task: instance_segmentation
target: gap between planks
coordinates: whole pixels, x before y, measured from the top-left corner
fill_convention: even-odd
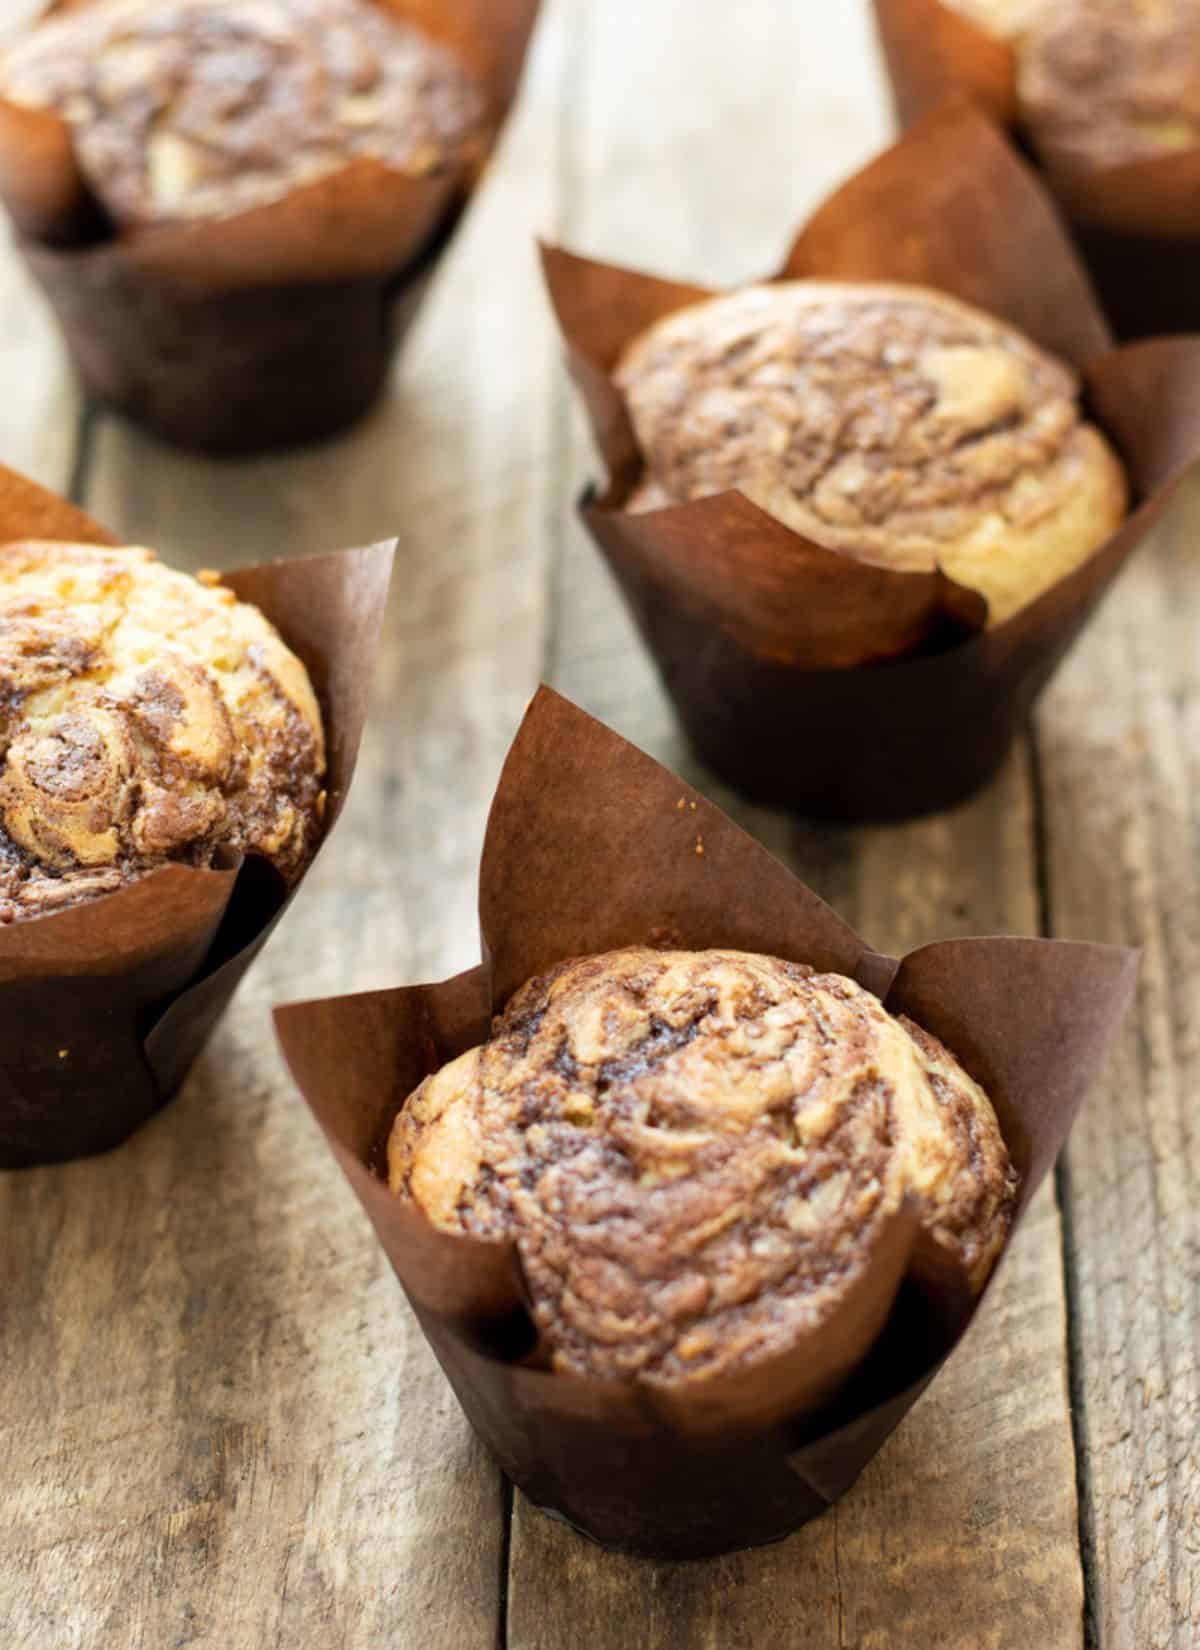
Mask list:
[[[845,1644],[864,1650],[1010,1644],[1031,1636],[1042,1650],[1076,1650],[1083,1615],[1073,1443],[1065,1398],[1063,1252],[1053,1197],[1047,1187],[1010,1259],[989,1311],[928,1398],[842,1506],[783,1546],[698,1567],[653,1564],[600,1553],[515,1498],[507,1650],[561,1650],[579,1620],[587,1621],[595,1650],[644,1641],[659,1650]],[[573,247],[671,275],[749,279],[776,259],[804,211],[883,142],[881,93],[863,20],[844,13],[782,21],[766,1],[743,6],[735,25],[742,83],[728,74],[728,8],[713,4],[646,6],[605,30],[592,0],[573,4],[586,82],[572,99],[557,236]],[[902,949],[938,934],[995,929],[1038,933],[1042,916],[1030,775],[1021,755],[992,792],[955,816],[892,833],[819,831],[740,804],[692,765],[648,661],[575,518],[575,493],[597,466],[564,374],[548,413],[555,430],[572,430],[558,487],[547,589],[553,606],[544,668],[562,690],[707,790],[881,945]],[[970,1405],[975,1370],[991,1402],[1017,1406],[1007,1451],[990,1463],[955,1409]],[[1038,1314],[1014,1322],[1033,1343],[1033,1358],[998,1381],[990,1365],[1012,1355],[1010,1312],[1024,1289],[1040,1290]],[[810,110],[782,91],[795,63],[815,60],[818,48],[826,52],[827,100]],[[656,145],[633,168],[623,130],[653,85]],[[1011,1471],[1013,1453],[1027,1493],[1047,1490],[1028,1523],[990,1478]],[[795,204],[779,208],[789,142],[805,161]],[[988,1542],[1004,1541],[1009,1578],[987,1565]],[[768,156],[761,174],[738,175],[755,153]],[[892,1529],[916,1550],[904,1560],[891,1543]],[[942,1484],[937,1452],[949,1449],[950,1485]],[[921,1553],[923,1535],[932,1552],[945,1547],[944,1564]],[[1029,1388],[1040,1399],[1024,1414],[1020,1396]],[[955,1612],[938,1617],[948,1595]]]

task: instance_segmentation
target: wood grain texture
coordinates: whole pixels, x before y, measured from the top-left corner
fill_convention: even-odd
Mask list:
[[[523,109],[457,243],[385,405],[366,427],[333,446],[284,460],[223,467],[167,452],[108,420],[95,433],[85,503],[127,538],[149,542],[189,569],[313,551],[399,533],[401,541],[370,732],[341,828],[174,1106],[118,1155],[67,1169],[0,1178],[4,1358],[0,1371],[0,1640],[6,1647],[255,1650],[276,1646],[480,1650],[497,1642],[505,1503],[499,1474],[474,1443],[359,1211],[281,1068],[267,1018],[271,1001],[450,972],[477,957],[473,878],[490,789],[541,662],[544,576],[543,395],[558,371],[536,281],[532,239],[551,209],[563,31],[551,19],[531,67]]]
[[[340,831],[174,1107],[113,1158],[0,1180],[0,1642],[40,1650],[340,1650],[567,1650],[810,1650],[1080,1650],[1084,1630],[1075,1482],[1081,1482],[1091,1650],[1190,1650],[1197,1637],[1198,1151],[1188,1105],[1200,1074],[1199,701],[1196,692],[1200,498],[1131,566],[1038,718],[1039,788],[1023,751],[986,796],[946,817],[887,832],[819,830],[741,804],[695,769],[573,504],[596,465],[563,370],[532,251],[534,233],[666,272],[731,283],[772,266],[803,214],[886,138],[886,107],[864,6],[779,5],[777,0],[549,0],[523,103],[380,412],[344,441],[288,459],[221,467],[168,452],[105,419],[87,442],[87,506],[116,529],[193,568],[401,535],[371,729]],[[947,1370],[843,1504],[781,1546],[696,1567],[607,1556],[517,1499],[509,1533],[500,1476],[474,1444],[356,1208],[280,1068],[266,1022],[271,1000],[440,976],[476,960],[475,867],[487,806],[505,747],[541,670],[566,692],[711,793],[882,947],[901,951],[938,935],[1037,930],[1043,902],[1056,932],[1146,946],[1139,1010],[1107,1082],[1085,1111],[1064,1173],[1069,1301],[1064,1303],[1060,1222],[1051,1189],[1041,1195],[979,1322]],[[61,487],[75,469],[78,410],[49,319],[7,244],[0,251],[0,331],[11,390],[0,407],[0,459]],[[1078,1462],[1066,1394],[1070,1334]]]
[[[510,1571],[508,1650],[552,1650],[583,1641],[593,1650],[641,1644],[690,1650],[769,1646],[853,1647],[857,1650],[1002,1650],[1027,1641],[1043,1650],[1077,1650],[1083,1634],[1074,1462],[1067,1404],[1060,1230],[1050,1188],[1042,1193],[979,1322],[944,1374],[845,1502],[780,1546],[703,1565],[658,1564],[606,1555],[516,1497]],[[565,150],[572,175],[556,235],[575,249],[686,278],[733,282],[770,268],[806,211],[883,141],[883,101],[864,18],[844,12],[750,0],[733,15],[722,5],[659,3],[610,20],[579,0],[573,134]],[[890,831],[816,829],[741,803],[695,767],[590,540],[572,520],[560,543],[550,667],[554,684],[714,796],[882,948],[903,951],[936,937],[987,931],[1038,932],[1033,813],[1024,753],[985,797],[945,817]],[[574,497],[597,469],[577,412],[555,512],[570,520]],[[622,89],[627,108],[653,102],[656,143],[631,163],[635,132],[612,116]]]
[[[1080,1442],[1093,1643],[1105,1650],[1179,1650],[1200,1640],[1200,1371],[1197,1364],[1197,1326],[1200,1321],[1200,1143],[1195,1124],[1195,1099],[1200,1080],[1200,725],[1196,640],[1200,619],[1200,484],[1192,483],[1171,520],[1130,565],[1049,695],[1038,722],[1045,802],[1049,912],[1055,932],[1140,945],[1145,949],[1137,1002],[1106,1083],[1092,1098],[1071,1138],[1063,1187],[1071,1240],[1070,1276],[1077,1427]]]

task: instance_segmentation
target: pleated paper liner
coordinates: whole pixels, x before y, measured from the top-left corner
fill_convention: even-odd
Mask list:
[[[997,772],[1044,685],[1126,560],[1154,524],[1178,481],[1200,451],[1200,340],[1179,339],[1113,350],[1101,313],[1045,194],[996,130],[969,105],[934,113],[833,195],[801,232],[778,277],[912,282],[944,291],[1002,317],[1082,371],[1089,408],[1129,467],[1135,507],[1118,532],[1076,571],[1004,623],[987,630],[985,600],[941,574],[894,573],[825,549],[769,517],[736,491],[644,514],[624,510],[642,465],[628,413],[610,374],[626,343],[659,318],[710,292],[544,248],[547,283],[610,478],[606,493],[586,495],[581,512],[612,570],[698,756],[721,778],[753,799],[811,816],[853,821],[899,819],[945,808],[977,791]]]
[[[489,819],[479,884],[483,963],[448,982],[282,1006],[275,1022],[292,1071],[380,1240],[464,1411],[503,1468],[533,1501],[608,1546],[670,1557],[706,1556],[780,1538],[819,1513],[846,1491],[922,1391],[970,1322],[961,1292],[949,1278],[944,1299],[918,1295],[903,1278],[913,1232],[903,1217],[865,1264],[855,1311],[746,1380],[708,1395],[685,1387],[588,1380],[552,1373],[534,1332],[516,1248],[441,1234],[386,1187],[382,1144],[406,1098],[427,1074],[488,1036],[492,1019],[522,982],[564,958],[635,944],[743,948],[843,972],[944,1040],[991,1096],[1021,1180],[1021,1212],[1054,1159],[1132,993],[1137,955],[1110,947],[1013,938],[961,940],[926,946],[900,961],[878,953],[714,806],[661,766],[546,688],[532,703],[505,765]],[[820,1399],[835,1377],[845,1382],[831,1402]]]
[[[1118,337],[1125,339],[1200,329],[1200,291],[1192,274],[1200,251],[1200,146],[1146,160],[1066,175],[1061,169],[1038,168],[1070,223],[1074,237]],[[900,122],[906,125],[950,100],[968,98],[1008,129],[1032,153],[1019,114],[1016,55],[1013,47],[936,0],[874,0],[878,32]]]
[[[65,1160],[112,1148],[149,1119],[178,1090],[192,1061],[294,894],[264,861],[229,856],[212,870],[171,864],[114,892],[57,912],[0,926],[0,1170]],[[336,821],[351,781],[365,718],[375,650],[392,566],[391,543],[276,563],[229,573],[221,581],[264,612],[306,665],[322,706],[328,747],[326,837]],[[111,535],[69,504],[9,471],[0,469],[0,545],[28,538],[115,544]]]
[[[380,394],[396,347],[406,330],[513,100],[539,0],[373,0],[378,5],[447,45],[474,76],[486,99],[486,126],[476,159],[426,177],[412,176],[363,157],[266,205],[224,216],[119,233],[108,226],[76,163],[69,127],[55,113],[0,101],[0,194],[19,228],[21,250],[50,301],[87,394],[179,445],[216,454],[246,455],[332,436],[364,415]]]

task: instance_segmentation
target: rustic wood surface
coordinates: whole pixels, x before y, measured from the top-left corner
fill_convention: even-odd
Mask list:
[[[11,389],[0,410],[0,458],[76,496],[113,529],[194,569],[399,535],[401,544],[370,728],[354,792],[335,839],[175,1105],[110,1159],[0,1178],[0,1650],[338,1650],[625,1650],[937,1650],[941,1648],[1191,1650],[1200,1613],[1196,1450],[1197,1148],[1187,1107],[1199,1076],[1197,851],[1199,554],[1187,535],[1200,495],[1129,571],[1049,696],[1032,739],[988,793],[947,817],[891,831],[821,831],[740,804],[694,767],[572,505],[594,465],[535,273],[534,234],[684,276],[731,282],[769,268],[806,210],[886,139],[888,118],[865,8],[750,0],[549,0],[519,109],[379,413],[346,440],[286,459],[220,466],[178,455],[79,409],[48,318],[8,249],[0,255],[0,330]],[[524,702],[541,675],[713,794],[883,948],[900,950],[949,933],[1044,931],[1141,943],[1148,951],[1136,1023],[1078,1129],[1057,1185],[1043,1192],[978,1323],[944,1375],[836,1511],[776,1548],[704,1565],[658,1565],[606,1555],[514,1498],[470,1437],[347,1190],[281,1070],[267,1024],[272,1000],[441,976],[475,960],[474,874],[487,802]]]
[[[1200,1143],[1193,1114],[1200,1077],[1200,811],[1200,701],[1196,637],[1200,614],[1200,484],[1193,482],[1183,508],[1132,565],[1051,690],[1038,717],[1048,918],[1056,933],[1141,945],[1144,952],[1138,999],[1106,1081],[1085,1108],[1059,1177],[1068,1237],[1069,1320],[1090,1637],[1099,1646],[1187,1646],[1200,1642],[1200,1370],[1197,1363],[1200,1317]]]

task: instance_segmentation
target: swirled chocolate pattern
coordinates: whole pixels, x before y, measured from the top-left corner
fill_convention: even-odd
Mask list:
[[[324,742],[319,708],[304,668],[263,615],[214,581],[202,582],[165,567],[149,550],[33,542],[0,546],[0,922],[37,914],[104,892],[168,860],[207,865],[221,847],[264,857],[291,881],[315,848],[323,806]]]
[[[902,285],[800,281],[750,287],[675,311],[631,343],[616,369],[645,464],[645,480],[627,507],[643,511],[735,489],[815,544],[895,571],[944,572],[987,597],[991,623],[1002,622],[1086,560],[1116,528],[1126,508],[1122,469],[1099,430],[1081,420],[1075,373],[1006,324],[941,294]]]
[[[934,1038],[889,1015],[874,997],[848,979],[762,956],[729,951],[676,952],[630,949],[566,963],[524,986],[497,1023],[492,1038],[426,1080],[397,1117],[389,1147],[390,1183],[442,1230],[516,1241],[538,1324],[561,1371],[611,1378],[681,1382],[724,1377],[785,1350],[798,1331],[835,1317],[880,1229],[908,1196],[920,1207],[922,1234],[913,1263],[917,1273],[949,1262],[973,1291],[982,1287],[1008,1232],[1016,1180],[988,1099]]]
[[[1200,10],[1188,0],[1055,0],[1024,37],[1019,50],[1018,92],[1023,118],[1042,160],[1052,169],[1069,175],[1172,154],[1200,146]]]
[[[1052,171],[1067,177],[1181,152],[1200,146],[1200,13],[1193,0],[945,0],[988,32],[1012,43],[1017,55],[1017,86],[1021,120],[1042,161]]]
[[[99,0],[30,29],[0,57],[0,93],[16,103],[55,108],[71,125],[81,169],[117,223],[137,226],[229,213],[262,204],[334,170],[354,157],[371,157],[410,176],[461,168],[469,159],[484,114],[481,94],[450,52],[368,0]]]

